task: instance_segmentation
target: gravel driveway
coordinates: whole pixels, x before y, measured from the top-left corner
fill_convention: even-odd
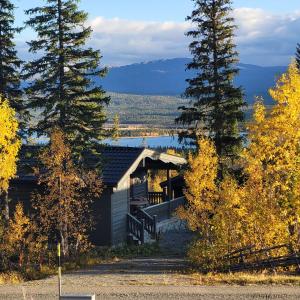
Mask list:
[[[95,293],[97,295],[96,299],[118,300],[121,299],[135,300],[140,299],[152,300],[175,299],[185,299],[190,300],[201,299],[205,300],[218,299],[300,299],[300,287],[276,286],[251,286],[247,287],[229,286],[200,286],[188,275],[181,273],[187,266],[184,260],[179,258],[163,258],[125,260],[120,262],[103,264],[83,271],[78,271],[63,275],[63,292],[69,294]],[[52,277],[44,280],[35,281],[17,285],[6,285],[0,286],[0,299],[25,299],[32,300],[43,299],[47,300],[58,299],[57,294],[57,277]]]

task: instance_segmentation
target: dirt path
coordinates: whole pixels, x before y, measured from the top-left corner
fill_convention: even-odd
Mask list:
[[[70,273],[63,276],[63,292],[69,294],[95,293],[98,299],[116,300],[119,299],[144,299],[149,300],[156,299],[188,299],[186,300],[203,299],[208,300],[215,299],[300,299],[300,287],[277,286],[275,287],[268,286],[260,287],[256,286],[248,287],[224,286],[207,287],[201,286],[190,275],[186,275],[181,272],[188,266],[183,259],[177,258],[163,258],[125,260],[116,263],[104,264],[85,270]],[[32,300],[43,299],[47,300],[58,299],[57,294],[57,277],[48,278],[48,279],[25,283],[20,285],[8,285],[0,286],[0,299],[25,299]]]

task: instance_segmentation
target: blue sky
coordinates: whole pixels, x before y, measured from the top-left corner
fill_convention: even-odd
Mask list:
[[[81,8],[89,12],[91,17],[95,17],[100,15],[109,18],[118,17],[123,19],[153,21],[183,21],[190,12],[193,7],[193,4],[191,0],[82,0],[80,4]],[[288,0],[284,1],[280,0],[236,0],[233,2],[235,7],[239,7],[260,8],[272,12],[280,14],[300,10],[300,0]],[[21,21],[23,17],[22,10],[39,4],[43,2],[42,0],[14,0],[15,4],[20,8],[18,14],[21,17],[17,20]]]
[[[298,0],[246,0],[235,0],[234,3],[235,7],[241,7],[260,8],[271,12],[278,13],[283,13],[292,12],[296,10],[300,10],[300,1]]]
[[[189,0],[82,0],[79,7],[89,12],[89,22],[95,31],[90,42],[91,46],[101,49],[104,56],[103,62],[108,65],[120,65],[163,58],[182,57],[190,56],[186,48],[190,41],[183,34],[191,27],[185,22],[185,18],[193,8],[193,2]],[[234,0],[236,22],[239,26],[236,41],[242,62],[264,65],[280,65],[287,64],[295,51],[296,44],[300,41],[300,0]],[[25,19],[23,10],[45,3],[41,0],[12,0],[18,8],[16,12],[16,21],[19,26]],[[30,29],[16,37],[21,57],[28,57],[25,41],[35,35]]]
[[[193,4],[191,0],[82,0],[82,6],[90,11],[92,15],[99,14],[110,18],[118,16],[117,17],[129,19],[160,21],[168,20],[177,21],[181,21],[185,19],[186,15],[188,15],[193,7]],[[235,7],[242,7],[259,8],[276,13],[291,12],[295,10],[300,10],[300,0],[237,0],[233,2]]]

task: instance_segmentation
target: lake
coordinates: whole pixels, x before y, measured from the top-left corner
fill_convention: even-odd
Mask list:
[[[116,141],[110,139],[106,139],[102,141],[102,143],[114,146],[133,147],[137,147],[160,148],[176,148],[183,149],[188,147],[183,145],[179,143],[177,134],[173,136],[167,136],[145,137],[122,137]],[[43,144],[48,143],[48,138],[41,137],[39,138],[35,138],[35,142],[39,144]],[[246,137],[244,141],[244,146],[248,146],[249,142]],[[248,135],[244,132],[240,134],[245,137]]]
[[[118,146],[131,147],[137,147],[160,148],[178,148],[182,149],[190,147],[188,147],[179,143],[178,139],[178,135],[173,135],[175,136],[168,136],[146,137],[133,137],[131,138],[127,137],[123,137],[121,138],[117,141],[113,141],[110,139],[104,140],[104,143],[106,143],[110,145]],[[247,139],[247,133],[245,132],[241,132],[241,137],[242,135],[244,139],[243,143],[246,148],[249,144],[249,141]]]
[[[139,147],[160,148],[158,147],[167,148],[183,148],[183,147],[178,141],[178,136],[168,136],[146,137],[134,137],[130,138],[126,137],[121,138],[117,141],[113,141],[110,139],[104,140],[104,143],[111,145],[129,147]]]
[[[174,136],[168,136],[146,137],[121,137],[118,141],[114,141],[110,139],[103,140],[102,143],[105,144],[116,146],[131,147],[137,147],[160,148],[183,148],[183,147],[178,141],[178,136],[176,135]],[[46,137],[38,137],[40,138],[33,137],[35,143],[40,144],[44,144],[48,143],[49,139]]]

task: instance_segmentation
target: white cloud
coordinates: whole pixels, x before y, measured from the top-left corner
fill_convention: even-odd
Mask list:
[[[90,44],[94,47],[101,49],[104,56],[104,62],[110,65],[120,65],[163,58],[184,57],[189,56],[188,45],[191,40],[184,35],[191,27],[190,23],[167,22],[155,22],[133,21],[116,18],[112,19],[106,19],[102,17],[97,17],[89,22],[94,31]],[[236,41],[242,62],[266,65],[286,65],[294,54],[297,42],[300,42],[300,12],[286,15],[275,15],[260,9],[244,8],[239,8],[234,11],[234,17],[239,28],[236,34]]]
[[[98,17],[93,20],[90,23],[94,31],[91,41],[92,46],[100,48],[104,56],[104,61],[111,65],[119,65],[156,59],[165,58],[180,57],[189,55],[187,47],[188,41],[184,34],[191,26],[187,23],[165,22],[152,22],[134,21],[122,20],[117,18],[113,19],[106,19],[102,17]]]
[[[103,57],[103,62],[107,65],[121,65],[158,59],[190,56],[188,45],[192,40],[184,35],[191,28],[191,24],[186,22],[157,22],[135,21],[121,19],[117,18],[111,19],[107,19],[103,17],[98,17],[89,21],[94,31],[91,39],[89,45],[101,50]],[[287,65],[294,54],[297,43],[300,42],[300,11],[289,14],[276,15],[267,12],[261,9],[245,8],[239,8],[234,11],[234,15],[238,28],[236,35],[236,41],[240,55],[241,62],[263,65]],[[17,44],[20,55],[25,60],[33,57],[27,51],[28,47],[20,34],[18,38]],[[24,35],[31,39],[32,32],[28,32]]]
[[[300,42],[300,12],[296,12],[292,14],[282,15],[275,15],[260,9],[241,8],[234,11],[234,15],[238,28],[236,35],[236,41],[242,62],[253,63],[264,65],[284,65],[288,64],[294,54],[297,43]]]

